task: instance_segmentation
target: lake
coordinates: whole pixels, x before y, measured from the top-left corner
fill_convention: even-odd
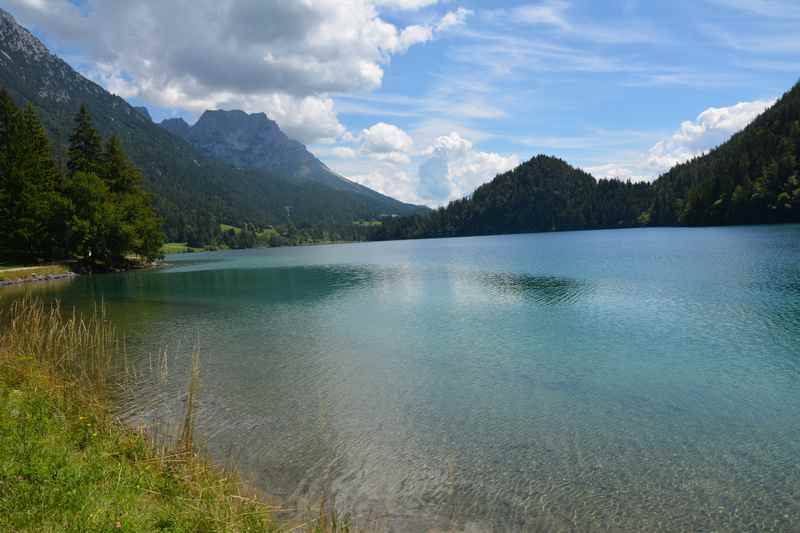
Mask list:
[[[168,384],[142,385],[123,411],[129,418],[177,417],[193,344],[198,344],[202,359],[201,435],[212,455],[237,467],[263,490],[293,504],[317,502],[323,495],[368,527],[399,531],[571,529],[597,531],[788,531],[800,527],[800,225],[688,229],[644,229],[537,234],[217,252],[168,257],[170,266],[162,270],[80,278],[73,282],[24,289],[84,307],[102,299],[114,321],[125,330],[131,363],[143,369],[163,347],[170,353]]]

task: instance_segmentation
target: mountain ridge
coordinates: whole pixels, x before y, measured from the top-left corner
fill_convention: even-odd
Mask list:
[[[384,195],[348,179],[333,171],[315,156],[300,142],[287,136],[275,121],[271,120],[265,113],[247,113],[241,110],[228,110],[217,109],[205,111],[193,126],[180,119],[167,119],[161,123],[162,127],[184,139],[207,156],[224,161],[235,167],[266,170],[294,181],[320,183],[338,190],[348,191],[377,199],[386,199]]]
[[[318,182],[299,182],[261,169],[237,168],[207,156],[186,141],[154,123],[123,99],[108,92],[99,85],[81,75],[56,55],[51,53],[33,34],[18,24],[10,13],[0,9],[0,83],[18,104],[31,103],[36,107],[57,151],[57,159],[62,160],[66,138],[81,104],[85,103],[94,118],[96,127],[103,136],[117,135],[133,161],[142,171],[147,189],[153,194],[157,209],[165,220],[165,228],[171,240],[209,242],[221,222],[234,225],[253,224],[260,226],[288,223],[289,215],[286,206],[291,206],[291,222],[315,225],[350,224],[354,221],[373,218],[385,213],[408,214],[425,210],[375,193],[377,197],[334,189]]]

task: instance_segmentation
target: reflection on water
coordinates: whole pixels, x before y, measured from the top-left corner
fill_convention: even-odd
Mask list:
[[[173,260],[174,266],[162,271],[81,278],[68,285],[30,287],[38,294],[85,307],[104,300],[113,320],[128,332],[128,350],[134,364],[146,369],[152,355],[167,346],[170,356],[167,383],[143,382],[123,411],[132,419],[179,421],[192,343],[199,337],[204,372],[199,424],[212,455],[236,465],[263,489],[301,507],[325,494],[369,529],[402,531],[439,530],[788,531],[800,529],[800,473],[796,467],[800,449],[800,276],[800,226],[783,227],[604,231],[200,254]]]
[[[488,272],[480,274],[478,278],[490,289],[501,295],[518,295],[539,304],[547,305],[566,304],[572,303],[583,296],[590,288],[589,284],[580,280],[550,276],[533,276],[526,274],[520,274]]]

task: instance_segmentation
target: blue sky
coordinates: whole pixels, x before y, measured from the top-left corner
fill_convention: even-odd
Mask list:
[[[601,177],[652,179],[674,163],[708,150],[741,128],[797,81],[800,71],[800,2],[787,0],[600,1],[578,0],[511,1],[443,0],[197,0],[124,2],[120,0],[5,0],[0,3],[80,71],[137,105],[147,105],[156,120],[181,115],[191,122],[206,108],[238,108],[268,114],[337,172],[404,200],[436,205],[468,193],[483,182],[538,153],[554,154]]]

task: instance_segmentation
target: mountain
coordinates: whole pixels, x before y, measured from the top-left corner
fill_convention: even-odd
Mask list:
[[[152,122],[152,118],[147,108],[143,106],[138,106],[133,108],[143,116],[147,118],[147,120],[148,120]]]
[[[100,86],[82,76],[50,51],[26,29],[20,26],[9,13],[0,9],[0,83],[19,104],[32,103],[39,112],[56,148],[58,159],[63,162],[63,150],[81,104],[85,104],[93,117],[97,128],[104,136],[118,135],[125,150],[144,175],[146,188],[152,192],[157,209],[165,219],[165,230],[171,240],[208,241],[210,234],[218,231],[220,222],[242,227],[246,223],[263,226],[291,221],[296,224],[325,225],[350,224],[356,220],[373,218],[383,214],[410,214],[425,210],[378,194],[371,195],[333,188],[317,181],[303,181],[278,175],[262,169],[237,168],[208,156],[179,136],[156,124],[121,98],[107,92]]]
[[[313,182],[323,184],[335,189],[360,194],[381,202],[389,200],[386,196],[349,180],[334,172],[307,150],[303,144],[290,138],[271,120],[263,113],[248,114],[239,110],[207,110],[193,127],[181,119],[167,119],[160,124],[172,133],[181,136],[204,154],[239,168],[261,169],[297,182]]]
[[[774,105],[728,141],[706,154],[676,166],[652,183],[631,183],[618,180],[598,180],[558,159],[540,155],[480,187],[471,195],[425,216],[406,217],[388,221],[373,234],[374,239],[392,239],[625,227],[652,225],[721,225],[800,222],[800,84],[797,84]]]
[[[729,140],[707,154],[676,166],[654,182],[655,202],[651,211],[652,223],[662,225],[707,225],[800,222],[800,165],[797,160],[800,153],[800,83],[798,83],[771,107]]]
[[[182,118],[172,118],[168,119],[165,119],[159,124],[165,129],[174,135],[182,138],[185,140],[191,128],[189,124]]]

